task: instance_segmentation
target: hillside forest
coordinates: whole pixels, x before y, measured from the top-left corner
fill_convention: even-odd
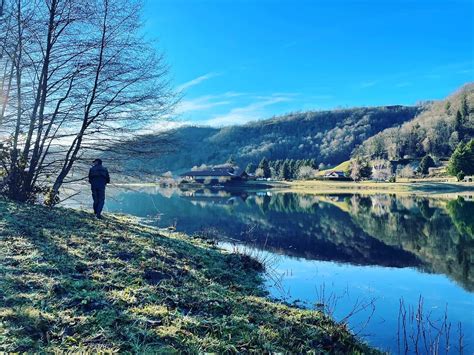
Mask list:
[[[317,176],[318,171],[335,167],[344,162],[344,172],[355,179],[364,178],[364,167],[366,172],[375,166],[375,179],[386,180],[395,170],[398,177],[411,177],[418,173],[427,174],[429,169],[446,165],[453,152],[461,145],[464,150],[474,135],[474,119],[471,111],[474,106],[474,84],[467,84],[444,100],[423,102],[415,106],[397,106],[365,107],[324,111],[298,112],[246,124],[219,128],[196,126],[181,127],[163,134],[149,135],[128,143],[128,147],[141,144],[145,141],[150,148],[145,159],[135,159],[125,162],[125,171],[147,170],[154,175],[169,172],[177,174],[192,168],[204,168],[230,161],[252,173],[265,177],[285,179],[308,178]],[[175,149],[162,151],[158,148],[171,140]],[[262,159],[271,164],[269,173],[262,174]],[[462,173],[469,174],[471,169],[464,167]],[[454,169],[452,176],[460,173],[461,169]]]

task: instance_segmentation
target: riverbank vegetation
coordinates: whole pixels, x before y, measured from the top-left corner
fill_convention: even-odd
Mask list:
[[[0,300],[0,350],[19,352],[102,351],[159,352],[302,352],[306,351],[370,353],[375,351],[362,344],[349,332],[344,324],[338,324],[320,312],[300,309],[273,302],[265,298],[261,285],[261,265],[242,254],[225,253],[206,240],[173,233],[166,233],[144,226],[125,216],[110,216],[104,221],[95,220],[86,212],[57,208],[53,209],[2,201],[0,205]]]

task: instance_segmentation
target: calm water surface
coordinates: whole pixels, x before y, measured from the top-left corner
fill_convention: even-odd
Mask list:
[[[459,323],[461,322],[464,352],[471,355],[474,351],[474,202],[467,199],[442,200],[410,196],[381,195],[304,195],[272,191],[236,192],[202,190],[192,191],[153,188],[123,189],[109,189],[105,211],[127,213],[143,218],[146,222],[159,227],[175,226],[178,231],[224,237],[221,246],[231,249],[237,248],[268,261],[270,271],[265,283],[272,297],[306,307],[323,309],[339,320],[347,320],[352,330],[373,345],[395,353],[404,351],[406,345],[414,353],[417,337],[420,353],[434,352],[434,347],[445,353],[448,332],[451,353],[459,353]],[[84,195],[76,202],[86,207],[88,196]],[[417,318],[422,319],[423,325],[418,327]],[[434,346],[438,333],[439,344]],[[403,332],[407,333],[405,345]]]

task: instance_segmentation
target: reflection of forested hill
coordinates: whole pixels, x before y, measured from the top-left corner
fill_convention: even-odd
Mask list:
[[[474,290],[474,275],[473,271],[474,255],[474,202],[468,202],[460,200],[449,201],[447,209],[431,206],[429,200],[423,198],[403,197],[395,198],[388,195],[380,195],[365,197],[355,195],[347,201],[350,213],[354,222],[370,235],[388,245],[399,247],[415,255],[423,262],[426,271],[447,274],[469,290]]]
[[[445,204],[436,204],[431,200],[419,197],[384,195],[361,196],[357,195],[319,196],[284,193],[268,194],[249,193],[244,195],[227,193],[223,191],[216,193],[204,192],[194,193],[189,192],[165,195],[157,193],[129,192],[118,195],[115,202],[109,202],[110,209],[140,216],[160,215],[159,226],[168,226],[176,223],[179,230],[191,233],[211,228],[218,231],[219,235],[244,241],[275,252],[310,259],[335,261],[366,265],[376,265],[400,267],[416,266],[430,272],[443,273],[457,281],[468,290],[474,289],[473,263],[474,243],[474,202],[455,200]]]
[[[353,223],[349,215],[338,208],[329,204],[319,202],[311,197],[288,194],[277,194],[273,196],[250,198],[245,203],[257,206],[262,214],[256,215],[237,216],[248,224],[256,225],[262,238],[264,237],[266,247],[286,254],[311,259],[345,262],[363,265],[377,265],[397,267],[414,266],[420,263],[415,256],[399,248],[387,245],[370,236]]]
[[[119,210],[140,216],[155,215],[160,214],[160,226],[168,226],[176,222],[178,229],[190,233],[209,228],[217,229],[221,235],[253,243],[279,253],[312,259],[346,262],[364,265],[379,265],[399,267],[419,265],[417,258],[397,247],[389,246],[368,235],[352,222],[350,216],[338,208],[326,203],[319,203],[314,197],[290,194],[282,194],[258,196],[254,194],[246,197],[217,195],[201,196],[172,196],[168,198],[159,194],[149,195],[145,193],[133,192],[120,195],[115,203],[109,203],[113,210]],[[246,231],[255,226],[250,236]]]

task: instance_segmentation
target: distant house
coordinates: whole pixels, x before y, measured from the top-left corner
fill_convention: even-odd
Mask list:
[[[474,182],[474,176],[465,176],[463,180],[463,182]]]
[[[185,181],[190,182],[213,185],[241,181],[246,179],[247,175],[244,170],[236,167],[228,166],[222,167],[217,167],[204,170],[200,170],[190,171],[180,175]]]
[[[329,179],[347,180],[349,179],[345,176],[344,172],[340,171],[331,171],[325,174],[324,173],[324,178]]]

